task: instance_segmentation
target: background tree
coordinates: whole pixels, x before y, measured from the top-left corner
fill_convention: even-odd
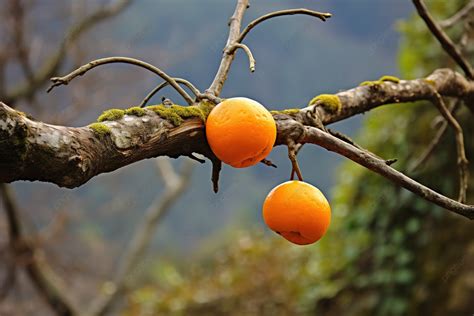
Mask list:
[[[111,253],[108,242],[100,238],[93,238],[92,245],[82,238],[75,239],[66,235],[67,227],[80,226],[80,220],[71,218],[70,210],[73,194],[62,194],[51,207],[43,199],[35,208],[36,212],[43,208],[56,213],[54,218],[38,218],[35,223],[21,210],[13,188],[2,183],[0,189],[6,221],[1,221],[5,234],[5,241],[2,237],[2,279],[0,289],[0,314],[17,315],[37,313],[44,308],[38,298],[43,299],[56,314],[69,314],[78,312],[76,304],[95,286],[104,282],[100,270],[91,271],[87,264],[64,260],[65,249],[74,250],[70,253],[76,257],[84,246],[87,252],[105,264],[112,265],[108,257]],[[78,114],[88,110],[89,102],[103,102],[101,96],[96,93],[90,94],[87,101],[81,96],[92,87],[91,83],[73,89],[71,106],[64,109],[60,103],[56,105],[45,101],[41,93],[52,75],[68,64],[88,53],[80,41],[81,37],[102,22],[119,14],[133,2],[122,0],[90,8],[84,3],[75,2],[69,8],[67,3],[52,8],[47,5],[38,5],[24,1],[12,0],[3,10],[5,27],[2,31],[2,53],[0,60],[0,77],[3,78],[0,93],[0,97],[12,106],[24,107],[36,116],[46,118],[60,124],[76,122]],[[91,306],[90,314],[103,314],[125,285],[124,275],[132,273],[137,264],[137,257],[142,256],[157,223],[187,186],[192,166],[187,162],[179,173],[167,160],[157,160],[157,172],[164,178],[165,189],[162,195],[155,198],[147,209],[147,215],[130,245],[127,256],[119,263],[115,280],[116,284],[112,293],[109,286],[106,295],[98,296]],[[46,57],[39,52],[53,34],[36,33],[32,30],[35,22],[41,25],[48,22],[49,14],[58,13],[73,20],[57,46],[46,51]],[[72,293],[65,290],[65,282],[76,283],[80,281]],[[19,66],[20,76],[10,76],[9,68]],[[95,49],[107,48],[105,44],[96,46]],[[60,259],[55,257],[58,252],[63,254]],[[32,21],[32,17],[41,17],[36,21]],[[103,80],[113,80],[106,75]],[[59,114],[50,113],[54,108]],[[44,226],[38,232],[36,226]],[[65,24],[56,19],[56,24]],[[66,240],[58,242],[61,237]],[[56,276],[58,270],[61,277]]]

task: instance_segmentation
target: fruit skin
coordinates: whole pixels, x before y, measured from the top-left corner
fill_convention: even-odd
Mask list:
[[[313,243],[319,240],[326,232],[330,223],[331,217],[331,211],[329,203],[319,189],[307,183],[300,181],[289,181],[281,184],[272,189],[265,199],[263,206],[263,217],[265,222],[269,228],[278,233],[291,242],[300,245],[305,245]]]
[[[225,163],[237,168],[242,168],[254,165],[258,163],[268,155],[271,151],[275,142],[277,133],[275,121],[269,111],[261,104],[253,100],[241,97],[237,97],[224,100],[213,108],[206,120],[206,136],[211,149],[218,158]]]

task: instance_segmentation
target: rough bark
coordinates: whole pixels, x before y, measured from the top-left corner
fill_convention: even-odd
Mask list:
[[[62,187],[73,188],[83,184],[96,175],[114,170],[140,160],[165,155],[171,157],[190,154],[194,152],[209,155],[209,148],[204,138],[202,121],[196,118],[188,120],[177,128],[151,111],[146,109],[147,115],[140,117],[126,115],[123,119],[116,121],[109,121],[101,123],[110,128],[111,134],[98,134],[88,127],[68,127],[51,125],[29,119],[22,114],[0,103],[0,182],[10,182],[18,180],[36,180],[54,183]]]

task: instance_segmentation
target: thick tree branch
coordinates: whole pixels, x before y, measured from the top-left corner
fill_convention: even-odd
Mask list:
[[[175,157],[182,155],[189,155],[194,152],[203,154],[207,157],[212,157],[212,153],[204,140],[203,123],[199,118],[190,119],[177,127],[162,118],[150,109],[144,109],[146,115],[141,117],[125,115],[123,119],[116,121],[106,121],[101,123],[108,131],[103,133],[98,133],[89,127],[74,128],[51,125],[31,120],[0,102],[0,182],[10,182],[15,180],[38,180],[56,183],[60,186],[72,188],[81,185],[97,174],[108,172],[140,160],[164,155]]]
[[[370,85],[361,86],[334,94],[339,97],[342,105],[339,111],[335,112],[328,111],[321,107],[317,109],[323,123],[326,124],[333,123],[368,111],[382,105],[394,103],[401,103],[432,99],[433,95],[433,88],[443,96],[448,97],[454,97],[466,100],[474,100],[474,82],[466,80],[462,75],[450,69],[438,69],[425,78],[410,80],[401,80],[397,83],[387,81]],[[312,105],[300,111],[314,110]]]
[[[451,57],[463,70],[466,75],[469,79],[474,80],[474,71],[471,66],[467,59],[463,56],[461,51],[459,50],[448,36],[442,29],[435,21],[429,12],[423,0],[412,0],[420,16],[425,22],[427,26],[431,32],[436,38],[440,43],[443,48]]]
[[[109,172],[139,160],[164,155],[175,157],[182,155],[188,156],[194,152],[202,154],[210,158],[212,154],[205,140],[202,121],[197,118],[187,120],[177,128],[146,107],[144,117],[127,116],[117,121],[107,121],[102,123],[110,130],[110,134],[98,135],[90,127],[74,128],[50,125],[31,120],[4,104],[0,104],[0,182],[7,182],[22,180],[35,180],[52,182],[65,187],[78,187],[100,173]],[[341,102],[341,107],[337,112],[329,111],[319,106],[312,106],[301,109],[297,116],[298,120],[306,124],[314,125],[307,115],[316,111],[324,124],[336,122],[385,104],[407,102],[432,99],[434,87],[441,95],[469,99],[474,98],[474,82],[467,81],[463,76],[450,70],[443,69],[436,71],[426,79],[403,80],[398,83],[386,82],[372,86],[362,86],[336,94]],[[277,120],[284,120],[287,116],[275,115]],[[279,136],[286,134],[285,130],[278,130]]]
[[[110,172],[124,166],[143,159],[160,156],[189,156],[196,152],[202,154],[214,162],[214,181],[219,166],[206,141],[203,121],[198,118],[186,119],[181,125],[177,126],[162,118],[151,109],[145,108],[142,116],[127,115],[115,121],[101,122],[105,128],[104,133],[98,133],[90,127],[73,128],[60,126],[55,126],[31,120],[4,104],[0,104],[0,182],[10,182],[20,180],[35,180],[51,182],[70,188],[80,186],[96,175],[106,172]],[[474,82],[466,80],[462,75],[448,69],[439,69],[427,78],[394,82],[381,82],[368,86],[362,86],[335,94],[340,101],[340,108],[329,110],[319,103],[288,114],[278,111],[273,114],[277,124],[277,141],[275,145],[286,145],[291,141],[297,144],[302,143],[305,132],[304,127],[333,123],[386,104],[408,102],[422,100],[433,100],[435,90],[441,95],[467,100],[474,98]],[[454,206],[446,202],[445,206]],[[376,160],[380,158],[370,156]]]

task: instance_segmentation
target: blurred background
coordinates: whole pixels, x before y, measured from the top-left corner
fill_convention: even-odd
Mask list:
[[[159,209],[159,218],[146,251],[127,275],[127,286],[108,314],[114,315],[471,315],[474,311],[474,231],[472,223],[424,201],[367,170],[315,146],[305,146],[298,157],[306,181],[320,188],[332,204],[333,218],[329,232],[317,245],[296,247],[267,229],[261,219],[261,205],[267,193],[276,185],[289,179],[291,169],[285,148],[275,148],[269,157],[279,168],[258,165],[241,171],[224,165],[218,194],[212,193],[209,164],[190,166],[186,158],[143,161],[95,178],[79,188],[70,190],[43,183],[15,183],[9,186],[9,199],[14,201],[28,237],[40,248],[53,272],[63,279],[69,295],[85,309],[95,297],[112,295],[113,282],[145,213]],[[106,108],[126,108],[138,104],[160,80],[141,69],[125,65],[111,65],[96,69],[47,95],[48,77],[60,76],[93,59],[115,55],[135,57],[156,65],[171,75],[188,79],[203,91],[209,86],[217,69],[228,32],[227,22],[235,6],[234,1],[134,0],[79,0],[71,1],[5,0],[0,9],[0,100],[45,122],[80,127],[93,121]],[[271,109],[302,107],[316,94],[338,92],[387,74],[410,78],[425,76],[436,68],[453,66],[407,0],[314,1],[284,0],[278,1],[252,1],[243,24],[273,10],[302,7],[334,14],[327,23],[305,16],[282,17],[261,24],[245,39],[257,61],[256,73],[249,73],[247,57],[239,51],[221,96],[250,96]],[[428,161],[414,171],[409,170],[436,134],[437,110],[429,103],[421,102],[380,108],[330,127],[348,134],[383,158],[398,158],[395,168],[452,197],[457,193],[457,176],[454,137],[449,131]],[[20,269],[16,269],[14,282],[9,281],[11,258],[7,255],[8,241],[5,202],[0,208],[0,295],[0,315],[54,315],[49,306],[43,301]],[[473,15],[468,20],[447,30],[474,62]],[[446,19],[467,4],[468,0],[428,0],[428,6],[438,20]],[[464,128],[468,158],[474,156],[472,115],[462,104],[456,112]],[[168,186],[162,176],[168,169],[182,179],[182,190],[164,206]],[[92,22],[78,32],[81,21],[108,7],[116,9],[111,15]],[[169,87],[155,96],[151,103],[160,103],[162,96],[183,103]],[[474,203],[473,190],[468,193],[469,204]]]

